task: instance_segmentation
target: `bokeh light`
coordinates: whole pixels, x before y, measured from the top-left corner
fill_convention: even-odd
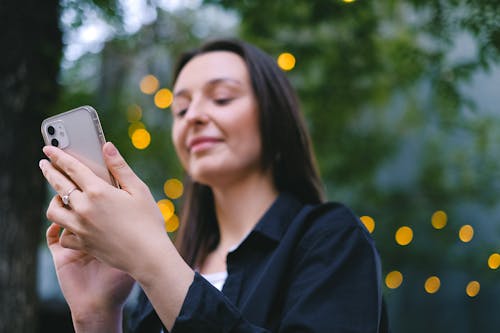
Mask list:
[[[140,89],[144,94],[148,94],[149,95],[153,94],[158,90],[159,84],[159,80],[153,75],[146,75],[141,79],[140,84]]]
[[[373,218],[369,216],[361,216],[360,219],[364,225],[370,233],[374,233],[373,232],[375,228],[375,222]]]
[[[127,118],[128,122],[132,123],[140,121],[142,117],[142,110],[140,106],[136,104],[131,104],[127,109]]]
[[[139,129],[145,129],[145,124],[139,121],[135,122],[133,122],[133,123],[129,125],[128,132],[129,139],[130,138],[132,138],[132,136],[135,131]]]
[[[277,62],[279,67],[283,70],[288,71],[292,70],[295,66],[296,60],[294,56],[290,53],[286,52],[285,53],[281,53],[278,57]]]
[[[432,226],[436,229],[443,229],[447,224],[447,215],[444,211],[440,210],[437,210],[432,216],[431,220]]]
[[[172,179],[168,179],[164,184],[163,189],[166,196],[172,199],[176,199],[182,196],[183,192],[184,189],[183,184],[180,180],[173,178]]]
[[[440,288],[441,284],[441,283],[440,279],[436,276],[431,276],[425,281],[424,288],[427,293],[432,294],[436,293]]]
[[[352,3],[356,1],[357,0],[342,0],[343,2],[348,3]]]
[[[490,255],[488,259],[488,265],[490,269],[498,269],[500,266],[500,254],[498,253],[494,253]]]
[[[466,243],[471,241],[473,238],[474,234],[474,230],[472,226],[470,225],[465,225],[461,227],[459,231],[459,238],[462,242]]]
[[[154,102],[157,107],[161,109],[163,109],[168,108],[171,104],[173,100],[173,96],[172,92],[168,89],[167,88],[163,88],[156,92],[155,96],[154,97]]]
[[[141,150],[147,148],[150,144],[151,140],[151,136],[149,132],[145,129],[144,128],[140,128],[140,129],[135,130],[132,134],[131,140],[134,147]]]
[[[403,276],[401,272],[397,271],[391,271],[386,275],[385,282],[386,286],[391,289],[395,289],[399,287],[402,284],[403,280]]]
[[[395,239],[398,245],[405,246],[412,242],[413,236],[413,231],[410,227],[406,226],[401,226],[397,231],[395,235]]]
[[[165,222],[169,221],[172,217],[173,216],[175,211],[175,207],[173,203],[168,199],[162,199],[157,202],[157,204],[160,210]]]
[[[174,232],[178,229],[179,225],[179,219],[177,215],[175,214],[173,214],[169,220],[165,221],[165,228],[167,232]]]
[[[473,297],[477,296],[480,290],[480,283],[477,281],[472,281],[468,283],[466,287],[466,293],[469,297]]]

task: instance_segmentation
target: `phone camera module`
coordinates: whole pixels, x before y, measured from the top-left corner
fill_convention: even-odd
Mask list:
[[[47,127],[47,131],[50,135],[54,135],[55,133],[55,128],[53,126],[49,126]]]
[[[70,137],[68,136],[68,132],[65,124],[62,120],[54,119],[56,120],[51,120],[47,123],[44,123],[43,128],[44,128],[43,132],[43,136],[45,141],[47,145],[51,145],[63,149],[70,145]]]

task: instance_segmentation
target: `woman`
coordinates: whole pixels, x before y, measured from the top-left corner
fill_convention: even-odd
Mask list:
[[[285,76],[269,56],[249,44],[232,40],[218,40],[181,57],[176,74],[174,91],[172,139],[178,156],[187,174],[187,188],[181,227],[174,246],[164,231],[162,218],[146,185],[138,179],[111,143],[104,144],[103,153],[108,167],[121,186],[119,190],[102,181],[83,165],[57,148],[43,147],[50,161],[42,160],[40,166],[45,177],[58,193],[50,203],[46,216],[54,223],[47,229],[47,240],[54,260],[61,289],[70,307],[75,328],[79,332],[117,332],[121,330],[123,305],[135,280],[144,291],[133,319],[133,329],[138,332],[288,332],[386,332],[380,285],[380,263],[373,242],[357,218],[343,205],[323,202],[323,196],[307,132],[299,111],[296,95]],[[69,198],[69,207],[62,203],[61,196]]]

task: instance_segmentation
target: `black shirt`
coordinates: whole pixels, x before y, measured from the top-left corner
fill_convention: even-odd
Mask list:
[[[227,256],[228,276],[221,293],[197,273],[189,289],[179,315],[172,329],[172,333],[193,332],[347,332],[388,332],[386,313],[381,294],[381,273],[379,257],[371,237],[357,217],[346,207],[337,203],[328,203],[316,205],[303,205],[290,194],[281,194],[242,243]],[[152,307],[142,293],[142,300],[133,319],[134,332],[159,332],[161,324]]]

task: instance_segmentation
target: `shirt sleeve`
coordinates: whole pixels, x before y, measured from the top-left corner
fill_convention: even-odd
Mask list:
[[[319,217],[327,220],[319,227],[308,231],[292,255],[293,265],[283,284],[283,298],[280,302],[282,307],[278,332],[282,333],[301,332],[358,333],[378,333],[380,304],[379,267],[378,256],[371,238],[356,220],[354,216],[329,216]],[[244,333],[270,332],[265,329],[254,325],[246,320],[235,305],[200,275],[196,274],[171,333],[196,332],[233,332]]]
[[[170,333],[193,333],[202,332],[206,333],[217,332],[235,332],[248,333],[253,332],[257,333],[264,332],[269,332],[264,329],[252,325],[243,318],[240,312],[226,297],[199,274],[195,272],[195,277],[189,289],[179,315],[176,320]]]

